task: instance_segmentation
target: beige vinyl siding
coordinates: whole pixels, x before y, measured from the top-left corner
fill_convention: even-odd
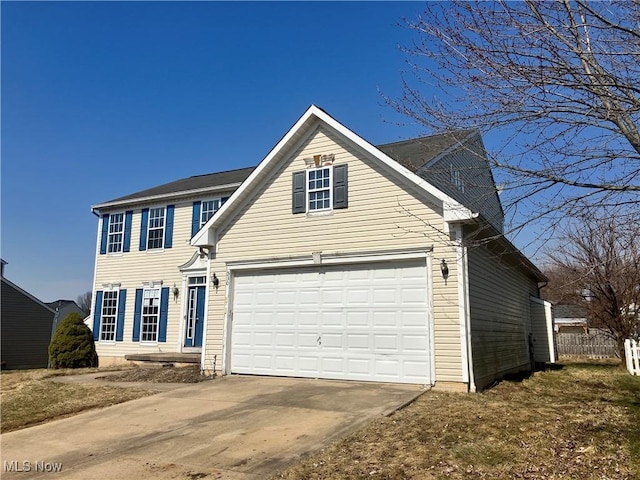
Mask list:
[[[455,151],[445,155],[428,167],[425,173],[421,175],[442,191],[469,208],[474,212],[478,212],[499,231],[503,231],[503,222],[504,218],[494,181],[486,158],[486,154],[480,137],[477,135],[467,141]],[[464,192],[451,183],[451,168],[460,172],[460,176],[464,184]]]
[[[122,357],[128,353],[180,352],[182,339],[182,323],[184,296],[182,281],[183,277],[178,267],[188,262],[197,250],[190,245],[193,203],[197,198],[190,198],[185,200],[135,206],[126,210],[133,210],[130,252],[98,255],[96,266],[96,276],[94,290],[106,290],[103,284],[120,283],[119,289],[127,289],[123,342],[95,342],[99,356],[108,357]],[[143,282],[162,281],[162,287],[170,287],[169,298],[166,342],[150,343],[132,342],[135,296],[135,290],[144,287]],[[172,248],[140,251],[139,247],[141,227],[141,212],[143,208],[166,206],[175,204]],[[174,301],[172,290],[175,283],[180,291],[178,299]],[[97,224],[100,233],[102,219]],[[90,318],[93,326],[93,311]],[[113,212],[123,212],[114,208]]]
[[[307,140],[284,161],[277,165],[248,203],[238,209],[236,214],[219,230],[216,257],[210,266],[220,279],[222,288],[209,296],[206,348],[206,363],[210,363],[215,355],[218,362],[223,352],[223,327],[227,305],[224,290],[228,290],[226,261],[284,259],[294,256],[308,255],[319,250],[325,254],[379,251],[418,247],[434,247],[433,258],[447,258],[451,269],[451,275],[447,286],[443,284],[438,262],[434,261],[431,274],[434,292],[435,354],[436,380],[461,381],[460,336],[458,313],[455,262],[455,252],[443,231],[445,227],[441,213],[435,205],[427,205],[424,199],[406,191],[407,184],[343,140],[327,128],[322,127],[312,132]],[[304,214],[292,214],[292,172],[305,170],[304,158],[324,154],[335,154],[335,165],[348,163],[348,208],[333,211],[330,215],[308,216]]]
[[[481,389],[506,373],[530,369],[529,343],[528,338],[530,331],[530,295],[537,295],[537,282],[523,273],[523,267],[514,262],[506,253],[493,252],[485,245],[468,248],[469,292],[471,334],[474,372],[476,387]]]

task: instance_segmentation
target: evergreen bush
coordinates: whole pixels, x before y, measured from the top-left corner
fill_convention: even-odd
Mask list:
[[[98,365],[98,359],[91,330],[85,325],[80,314],[73,312],[68,315],[57,327],[49,346],[49,356],[51,368],[73,368],[94,367]]]

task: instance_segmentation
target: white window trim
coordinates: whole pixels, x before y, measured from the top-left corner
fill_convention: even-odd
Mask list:
[[[166,232],[166,226],[167,206],[158,206],[156,207],[150,207],[149,210],[147,222],[147,226],[146,251],[162,251],[164,248]],[[150,247],[150,237],[152,216],[151,215],[152,210],[156,210],[158,209],[162,209],[163,213],[162,217],[163,221],[162,228],[162,239],[160,247]],[[160,228],[154,227],[153,230],[160,230]]]
[[[143,291],[142,302],[140,316],[140,326],[139,343],[146,345],[154,345],[158,344],[161,310],[162,306],[161,302],[162,296],[162,289],[161,285],[144,286]],[[144,319],[145,317],[144,309],[145,293],[152,290],[158,291],[158,310],[156,316],[156,321],[155,340],[143,340],[143,334],[144,332],[143,327],[145,323]]]
[[[120,255],[124,252],[125,228],[126,216],[125,212],[116,212],[109,214],[108,218],[107,235],[107,242],[106,253],[109,255]],[[111,234],[111,228],[113,217],[116,215],[122,215],[122,225],[120,246],[120,250],[111,252],[110,249],[112,232]]]
[[[102,303],[100,307],[100,321],[98,341],[102,344],[115,344],[116,342],[117,331],[118,313],[120,298],[119,285],[115,288],[111,287],[104,290],[103,291]],[[104,306],[106,298],[106,293],[114,293],[115,291],[116,302],[115,306],[114,321],[113,340],[107,340],[102,338],[103,334]]]
[[[305,179],[306,183],[305,188],[306,213],[311,216],[316,215],[325,215],[333,212],[333,194],[334,178],[333,165],[323,165],[316,167],[307,169],[305,175]],[[310,172],[325,170],[326,168],[329,172],[329,185],[327,188],[315,189],[309,189],[309,181]],[[329,207],[320,209],[310,209],[310,195],[314,192],[324,191],[329,190]]]
[[[220,197],[213,197],[202,200],[200,208],[201,208],[200,213],[200,228],[202,228],[215,213],[221,208],[222,204],[222,196],[218,196]],[[208,219],[203,221],[204,209],[204,204],[207,202],[216,202],[214,201],[218,201],[218,205],[217,207],[212,214]]]

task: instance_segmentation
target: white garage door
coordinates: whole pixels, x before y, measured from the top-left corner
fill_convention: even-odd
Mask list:
[[[237,274],[234,281],[231,351],[231,372],[236,373],[408,383],[430,383],[430,366],[427,290],[427,270],[424,260],[389,264],[382,263],[348,266],[326,266],[311,268],[267,271]]]

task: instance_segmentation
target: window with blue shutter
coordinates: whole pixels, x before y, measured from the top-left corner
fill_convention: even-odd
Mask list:
[[[191,237],[192,237],[197,233],[200,228],[200,219],[201,205],[201,201],[194,201],[193,204],[192,216]]]
[[[135,295],[134,314],[134,320],[132,337],[132,341],[137,342],[140,340],[140,328],[142,312],[143,289],[136,289]]]
[[[124,233],[123,250],[125,252],[129,252],[130,250],[131,237],[132,223],[133,215],[133,211],[125,211]]]
[[[168,311],[169,289],[168,287],[164,287],[161,289],[160,310],[160,315],[158,331],[158,342],[166,342],[167,325]]]
[[[172,248],[173,225],[174,223],[174,213],[175,205],[168,205],[166,208],[166,213],[164,239],[164,248]]]
[[[126,298],[126,291],[126,289],[119,290],[118,300],[117,315],[117,319],[115,337],[115,341],[123,341],[124,331],[124,321]]]
[[[141,210],[141,216],[140,238],[139,247],[139,251],[143,251],[147,249],[147,232],[148,226],[149,210],[150,209],[146,208]]]
[[[92,332],[94,341],[98,341],[100,333],[100,323],[102,307],[102,303],[103,291],[97,291],[95,300],[94,311],[93,327]]]
[[[106,214],[102,216],[101,235],[100,254],[106,254],[107,250],[108,237],[109,225],[109,216],[110,215]]]

